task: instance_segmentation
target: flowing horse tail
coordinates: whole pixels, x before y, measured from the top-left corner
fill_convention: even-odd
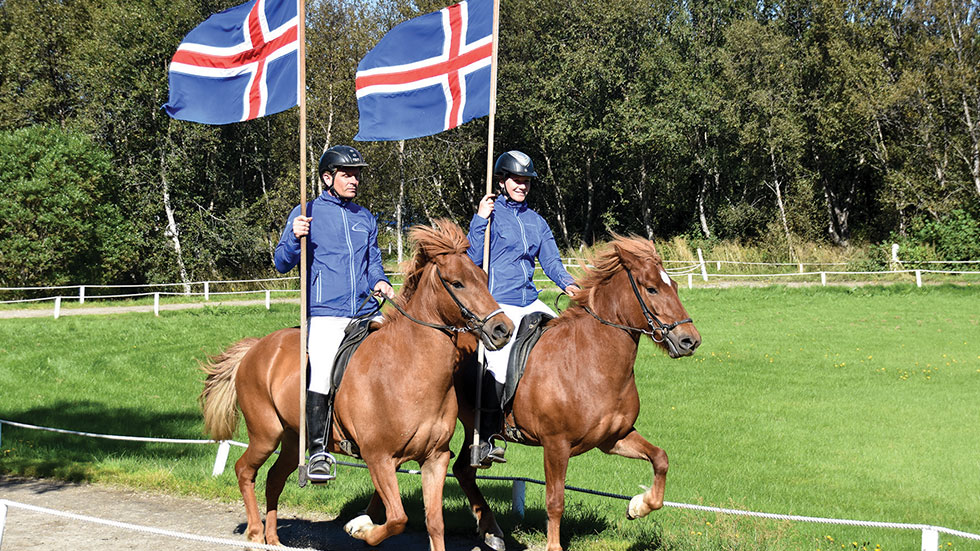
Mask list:
[[[205,433],[215,440],[230,440],[239,423],[239,414],[235,381],[239,365],[243,357],[260,339],[256,338],[246,338],[232,345],[220,354],[209,357],[207,362],[201,362],[201,370],[207,374],[203,390],[198,399],[203,412]]]

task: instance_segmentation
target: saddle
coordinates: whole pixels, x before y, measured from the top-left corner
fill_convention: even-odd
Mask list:
[[[333,398],[340,385],[347,366],[353,354],[371,332],[377,328],[378,324],[370,317],[353,319],[345,329],[343,339],[335,356],[333,376],[331,383],[330,417],[332,417],[333,409]],[[345,454],[352,457],[360,458],[359,448],[355,442],[349,439],[344,439],[337,443]]]
[[[508,361],[507,376],[501,398],[501,408],[505,414],[510,413],[513,399],[518,385],[523,375],[530,351],[547,328],[547,322],[555,317],[543,312],[533,312],[523,317],[514,340]]]

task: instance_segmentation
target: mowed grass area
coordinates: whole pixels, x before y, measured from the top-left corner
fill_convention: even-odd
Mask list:
[[[670,455],[666,500],[769,512],[849,519],[931,524],[980,534],[980,286],[890,287],[681,289],[681,297],[705,339],[696,356],[671,361],[648,341],[642,343],[635,369],[643,405],[636,428]],[[0,419],[89,432],[173,438],[203,438],[196,400],[202,384],[196,361],[243,337],[298,324],[298,306],[274,303],[270,312],[261,307],[212,307],[190,311],[47,319],[0,320]],[[563,533],[568,549],[919,549],[919,532],[770,521],[692,512],[669,507],[639,521],[625,521],[626,501],[568,492]],[[230,468],[219,478],[210,477],[216,446],[127,443],[3,427],[0,472],[111,483],[239,501],[239,493]],[[567,478],[570,485],[632,496],[652,480],[649,465],[593,451],[572,460]],[[372,489],[365,470],[345,468],[340,479],[327,487],[302,490],[289,483],[283,502],[288,509],[314,508],[349,518],[364,505]],[[510,483],[491,481],[483,483],[513,548],[542,548],[546,523],[543,486],[528,485],[526,518],[522,521],[509,514]],[[540,449],[510,445],[507,463],[485,474],[543,479]],[[449,532],[470,533],[473,523],[455,482],[446,486],[446,516]],[[424,530],[418,477],[403,474],[400,478],[413,530]],[[979,549],[980,542],[941,535],[944,549]],[[230,465],[241,451],[233,447]],[[246,440],[243,424],[237,439]]]

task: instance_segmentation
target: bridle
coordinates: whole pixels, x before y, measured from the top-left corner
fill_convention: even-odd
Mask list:
[[[629,279],[633,292],[639,303],[649,328],[638,328],[617,324],[603,319],[590,310],[587,306],[582,306],[590,315],[603,324],[621,329],[630,332],[636,332],[648,335],[654,342],[659,343],[667,342],[669,346],[673,347],[673,345],[667,338],[668,333],[679,325],[686,323],[693,323],[692,319],[688,318],[674,322],[670,324],[665,324],[659,320],[653,312],[651,312],[646,303],[641,296],[634,278],[630,270],[624,267],[624,269]],[[661,339],[657,339],[657,332],[660,333]]]
[[[436,324],[417,319],[409,314],[395,301],[391,301],[392,305],[403,315],[411,321],[417,324],[447,332],[451,335],[455,333],[478,332],[485,345],[492,349],[489,342],[489,337],[485,330],[486,323],[493,317],[504,312],[500,307],[481,319],[461,302],[441,274],[438,266],[436,266],[436,273],[442,285],[459,309],[461,314],[466,321],[466,327],[441,324]]]

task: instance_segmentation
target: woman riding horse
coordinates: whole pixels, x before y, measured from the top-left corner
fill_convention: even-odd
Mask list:
[[[702,340],[678,297],[676,283],[669,278],[652,243],[643,239],[618,237],[594,258],[574,298],[575,304],[552,321],[529,354],[523,376],[518,385],[504,424],[519,431],[519,443],[543,446],[548,524],[547,551],[560,551],[560,523],[564,508],[564,484],[569,458],[597,447],[606,453],[649,461],[654,471],[653,487],[630,500],[627,517],[637,519],[662,506],[668,462],[666,453],[643,438],[634,426],[641,406],[633,372],[640,336],[647,335],[673,358],[692,355]],[[481,536],[493,549],[505,549],[501,531],[475,481],[475,472],[462,452],[452,468],[470,502]],[[460,419],[472,425],[467,396],[460,392]]]
[[[450,456],[449,443],[455,428],[457,412],[453,375],[459,361],[473,356],[479,336],[491,350],[505,344],[514,328],[487,290],[487,276],[465,256],[468,243],[460,227],[441,220],[437,228],[417,227],[410,234],[417,244],[417,253],[402,271],[406,274],[403,290],[395,300],[396,311],[387,311],[381,328],[370,334],[353,354],[336,394],[330,452],[359,453],[368,467],[377,492],[367,512],[345,525],[348,533],[373,545],[404,530],[407,520],[399,495],[396,468],[407,461],[417,461],[421,467],[426,520],[432,550],[443,551],[442,491]],[[299,353],[299,334],[296,328],[277,331],[261,339],[245,339],[212,360],[201,398],[207,432],[216,440],[230,439],[238,423],[236,402],[245,418],[249,440],[248,448],[236,464],[236,473],[248,516],[248,541],[279,544],[276,524],[278,500],[288,475],[297,469],[300,377],[295,360]],[[254,491],[256,473],[281,443],[280,457],[270,469],[266,483],[267,516],[264,533]],[[352,444],[342,449],[340,443],[346,441]]]

